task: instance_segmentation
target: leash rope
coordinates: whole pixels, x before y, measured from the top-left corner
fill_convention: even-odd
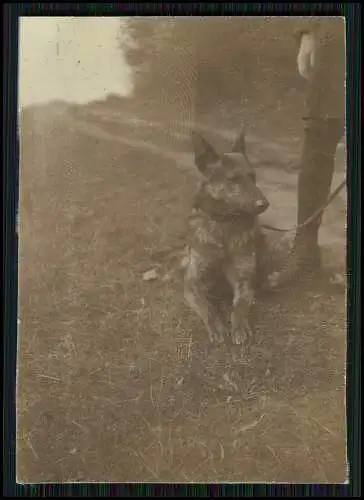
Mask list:
[[[344,179],[334,191],[329,195],[324,204],[319,207],[319,209],[314,212],[304,223],[294,226],[290,228],[278,228],[269,224],[260,224],[260,227],[266,229],[271,230],[277,232],[281,232],[286,233],[305,227],[311,223],[319,217],[340,192],[346,185],[346,179]]]

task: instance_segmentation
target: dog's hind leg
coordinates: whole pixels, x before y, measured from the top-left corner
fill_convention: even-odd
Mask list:
[[[225,327],[221,319],[217,310],[209,299],[205,283],[202,282],[201,276],[205,263],[196,252],[191,252],[188,263],[185,270],[184,291],[184,297],[186,302],[198,315],[202,320],[208,332],[210,341],[212,343],[223,343],[225,339]]]

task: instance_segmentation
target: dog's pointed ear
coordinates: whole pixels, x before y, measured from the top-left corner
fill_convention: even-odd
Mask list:
[[[245,127],[238,136],[235,141],[232,150],[233,153],[240,153],[244,155],[246,154],[246,138]]]
[[[195,159],[195,164],[199,170],[203,175],[208,176],[209,174],[210,166],[215,163],[219,160],[219,156],[209,142],[205,139],[199,134],[194,131],[191,133],[191,137]]]

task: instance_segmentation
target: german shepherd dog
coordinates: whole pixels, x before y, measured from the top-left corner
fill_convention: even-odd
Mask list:
[[[223,343],[229,341],[240,346],[245,354],[252,332],[250,309],[255,300],[255,291],[260,281],[259,272],[259,263],[262,238],[257,217],[268,208],[269,203],[256,184],[256,174],[245,153],[245,137],[244,132],[237,138],[231,152],[219,155],[207,140],[193,131],[192,140],[196,166],[204,178],[194,199],[194,209],[189,221],[189,227],[191,234],[191,244],[188,248],[184,266],[184,297],[186,302],[201,318],[207,330],[211,343]],[[210,292],[213,285],[219,282],[221,277],[228,284],[232,293],[232,304],[229,305],[231,322],[224,320],[219,308],[211,298]]]

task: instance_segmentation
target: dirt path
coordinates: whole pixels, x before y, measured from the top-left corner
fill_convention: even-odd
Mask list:
[[[171,130],[159,121],[152,121],[140,118],[121,117],[119,113],[104,114],[95,111],[82,119],[70,119],[70,129],[87,134],[96,138],[128,145],[148,151],[172,162],[175,167],[184,168],[194,170],[190,153],[183,153],[167,147],[166,144],[158,145],[155,141],[155,130],[160,131],[168,130],[168,134],[182,140],[186,150],[190,148],[188,132],[181,133]],[[285,228],[293,227],[296,222],[296,213],[291,208],[296,206],[296,196],[297,172],[285,171],[282,177],[282,168],[297,158],[297,146],[285,138],[273,142],[264,140],[255,135],[249,135],[247,139],[250,149],[258,151],[253,157],[255,162],[265,158],[271,158],[269,168],[260,168],[258,172],[258,181],[270,201],[270,210],[261,217],[262,222]],[[336,254],[342,254],[340,268],[344,268],[346,239],[346,208],[347,198],[346,191],[342,191],[338,200],[334,201],[335,206],[329,206],[325,214],[325,221],[320,234],[321,244],[331,247],[336,250]],[[234,131],[218,130],[200,123],[188,125],[189,129],[195,129],[212,133],[215,137],[220,136],[232,142],[234,138]],[[135,138],[144,128],[148,128],[153,135],[154,141]],[[335,171],[332,189],[336,188],[343,179],[343,174]],[[122,130],[123,134],[107,131],[113,125],[126,125]],[[287,188],[283,198],[281,193],[282,181]],[[279,158],[276,162],[279,166],[275,166],[273,158]],[[97,117],[97,125],[92,121]]]

